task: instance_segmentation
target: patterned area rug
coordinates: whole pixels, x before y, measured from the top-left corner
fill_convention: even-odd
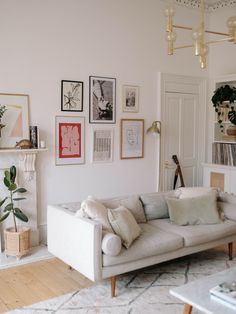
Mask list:
[[[104,314],[153,314],[183,314],[183,304],[177,299],[169,294],[169,289],[197,279],[207,275],[210,275],[230,267],[236,266],[236,258],[232,261],[228,261],[227,251],[222,249],[214,249],[192,255],[168,262],[127,274],[118,277],[116,293],[118,295],[114,298],[110,298],[110,281],[106,280],[89,288],[71,293],[26,307],[9,312],[7,314],[20,314],[24,313],[29,314],[50,314],[54,313],[65,314],[71,313]],[[198,310],[193,310],[192,314],[200,314]]]

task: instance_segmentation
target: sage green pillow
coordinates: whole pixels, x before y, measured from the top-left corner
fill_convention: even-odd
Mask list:
[[[170,219],[172,223],[179,225],[188,225],[211,224],[215,224],[223,222],[220,218],[217,206],[216,199],[216,195],[215,191],[211,191],[213,192],[206,195],[197,197],[187,198],[182,199],[168,198],[166,199],[167,201]]]
[[[130,211],[126,208],[123,206],[121,206],[115,209],[108,209],[108,219],[115,233],[121,238],[122,242],[122,243],[126,248],[130,247],[130,246],[137,237],[141,234],[142,230],[137,223],[134,217]]]

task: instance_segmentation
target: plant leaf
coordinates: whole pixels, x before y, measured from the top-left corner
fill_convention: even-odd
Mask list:
[[[14,183],[12,183],[8,188],[9,191],[14,191],[17,187],[18,186]]]
[[[25,222],[28,222],[28,217],[18,208],[14,208],[14,212],[13,212],[16,217],[21,220]]]
[[[16,174],[16,167],[13,165],[10,169],[10,179],[13,184],[15,182]]]
[[[18,198],[13,198],[14,201],[18,201],[26,199],[25,197],[22,197]]]
[[[13,193],[24,193],[28,191],[24,188],[20,188],[16,189]]]
[[[8,178],[4,177],[4,183],[7,188],[10,188],[8,187],[12,184],[6,179]]]
[[[4,210],[5,211],[9,211],[13,210],[13,203],[9,203],[8,206],[7,204]]]
[[[6,196],[1,202],[0,200],[0,207],[3,205],[7,198]]]
[[[5,177],[10,183],[11,179],[10,172],[7,170],[5,171],[4,172]]]
[[[0,222],[4,221],[9,215],[11,213],[9,212],[0,217]]]

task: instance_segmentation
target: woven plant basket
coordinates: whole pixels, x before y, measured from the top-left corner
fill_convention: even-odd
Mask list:
[[[29,253],[31,245],[30,240],[30,228],[24,227],[20,227],[16,233],[13,228],[8,228],[4,230],[5,248],[5,252],[6,256],[15,256],[19,259],[20,257]]]

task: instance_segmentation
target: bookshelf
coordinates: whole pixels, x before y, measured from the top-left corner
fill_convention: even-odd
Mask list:
[[[220,107],[220,111],[221,113],[220,118],[222,121],[222,128],[218,122],[218,113],[214,113],[213,141],[212,146],[212,163],[217,164],[229,166],[236,166],[236,135],[234,134],[234,130],[236,126],[229,121],[228,117],[228,113],[233,105],[236,109],[236,101],[233,104],[228,101],[224,101]],[[218,89],[218,88],[223,86],[228,85],[232,87],[236,87],[236,75],[231,75],[229,76],[223,77],[216,80],[213,85],[213,89],[211,95],[213,95],[214,90]]]

